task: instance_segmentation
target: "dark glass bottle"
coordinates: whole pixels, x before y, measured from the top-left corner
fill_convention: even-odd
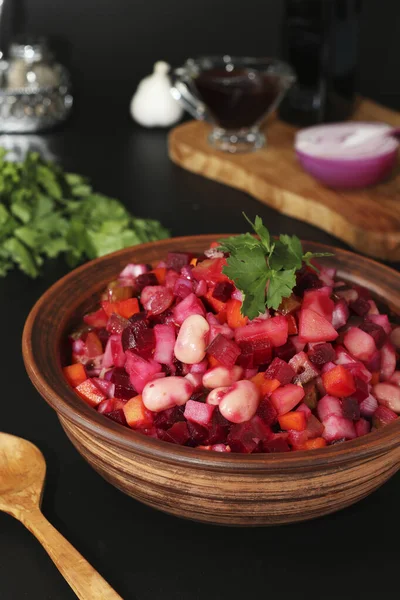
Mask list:
[[[323,122],[342,121],[350,116],[354,105],[356,76],[358,59],[358,37],[361,12],[361,0],[286,0],[283,31],[283,42],[285,59],[296,69],[297,82],[289,91],[279,109],[279,115],[282,119],[299,126],[304,126]]]

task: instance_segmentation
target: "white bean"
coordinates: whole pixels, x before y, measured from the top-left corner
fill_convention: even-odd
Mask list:
[[[215,388],[207,395],[206,402],[207,403],[213,405],[219,405],[229,389],[231,389],[228,387],[217,387],[219,388]]]
[[[185,404],[189,399],[193,391],[193,385],[185,377],[171,376],[164,378],[154,380],[146,384],[142,392],[142,400],[147,409],[156,412],[162,411],[175,406],[179,406]]]
[[[225,386],[230,386],[241,378],[243,374],[243,369],[239,366],[234,366],[230,369],[222,366],[217,366],[207,371],[203,376],[203,386],[209,389]]]
[[[258,407],[260,396],[257,386],[253,382],[246,380],[241,380],[233,385],[226,394],[219,405],[219,409],[222,415],[228,420],[234,423],[240,423],[250,420],[255,414]]]
[[[210,326],[202,315],[191,315],[185,319],[181,327],[175,344],[174,351],[176,358],[182,362],[188,364],[194,364],[200,362],[205,356]]]

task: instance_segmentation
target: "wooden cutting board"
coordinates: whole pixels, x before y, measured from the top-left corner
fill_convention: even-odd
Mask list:
[[[312,224],[339,238],[361,252],[383,260],[400,261],[400,163],[396,168],[390,179],[374,187],[357,190],[335,191],[320,184],[303,170],[297,161],[293,148],[294,136],[297,129],[273,118],[267,125],[268,146],[254,153],[233,155],[214,150],[206,141],[211,126],[201,121],[191,121],[175,127],[169,134],[169,156],[176,164],[195,173],[244,191],[280,212]],[[400,126],[400,114],[361,98],[352,119],[360,121],[383,121],[394,126]]]

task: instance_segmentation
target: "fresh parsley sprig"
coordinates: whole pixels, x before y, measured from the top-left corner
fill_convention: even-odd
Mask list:
[[[273,239],[258,215],[253,224],[243,212],[246,219],[257,234],[258,238],[248,233],[219,240],[219,250],[228,253],[227,263],[223,271],[236,285],[243,295],[242,314],[252,319],[265,312],[265,308],[277,309],[281,303],[283,298],[289,297],[296,284],[296,271],[302,267],[303,263],[315,269],[311,261],[315,258],[332,255],[328,253],[304,253],[300,239],[296,236],[292,236],[281,234],[278,239]]]

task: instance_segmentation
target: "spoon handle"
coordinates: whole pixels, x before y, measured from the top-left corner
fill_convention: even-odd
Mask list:
[[[35,510],[24,512],[21,519],[24,524],[33,534],[37,538],[77,596],[80,600],[122,600],[121,596],[117,594],[103,578],[60,533],[44,516],[39,509]]]

